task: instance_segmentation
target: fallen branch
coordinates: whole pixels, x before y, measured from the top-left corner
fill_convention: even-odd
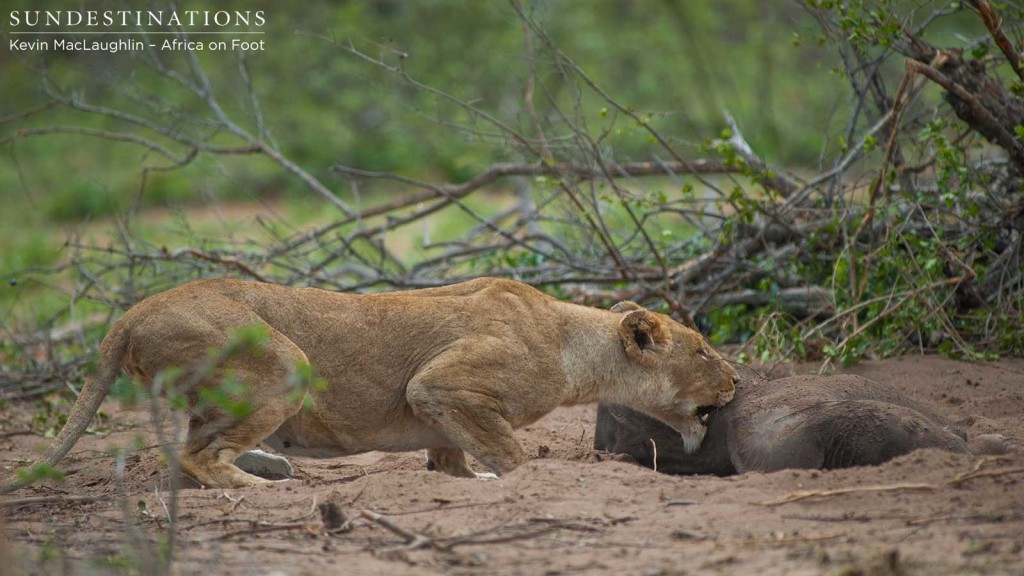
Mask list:
[[[506,543],[534,538],[558,530],[570,530],[586,532],[600,532],[600,529],[579,523],[547,518],[533,518],[522,524],[514,525],[501,525],[471,534],[447,540],[438,547],[444,550],[450,550],[456,546]],[[482,538],[481,536],[498,533],[503,531],[512,532],[509,534],[499,535],[489,538]]]
[[[294,523],[292,524],[270,525],[257,526],[247,529],[227,533],[217,536],[211,538],[207,537],[194,539],[193,542],[201,542],[222,541],[230,539],[235,537],[284,531],[299,530],[312,530],[311,525],[302,523]]]
[[[1016,467],[1014,468],[1005,468],[1001,469],[976,471],[959,476],[947,482],[948,485],[957,486],[974,479],[986,477],[990,478],[995,477],[1018,474],[1024,473],[1024,467]]]
[[[935,491],[944,487],[957,486],[974,479],[985,477],[989,478],[1024,473],[1024,467],[1014,467],[989,470],[979,470],[983,465],[990,462],[1002,460],[998,457],[986,457],[978,461],[971,471],[959,474],[948,480],[939,484],[919,483],[912,483],[850,487],[828,490],[808,490],[793,492],[780,499],[761,502],[759,504],[765,506],[775,506],[812,498],[824,498],[833,496],[857,493],[872,493],[902,491]]]
[[[51,496],[28,497],[8,499],[0,501],[0,507],[10,510],[31,506],[35,506],[53,504],[78,504],[89,503],[105,499],[105,498],[97,496],[82,496],[57,495]]]
[[[775,506],[812,498],[819,498],[856,493],[870,493],[900,491],[932,491],[938,489],[937,485],[921,483],[909,483],[905,484],[879,485],[853,487],[828,490],[809,490],[793,492],[780,499],[761,502],[759,504],[765,506]]]
[[[391,547],[379,550],[378,553],[385,553],[400,550],[413,550],[426,547],[434,547],[436,545],[432,539],[417,533],[405,529],[379,513],[364,509],[360,513],[361,516],[377,524],[391,532],[399,536],[405,540],[405,544],[398,547]]]
[[[765,538],[754,538],[736,541],[733,543],[743,546],[752,546],[799,543],[810,542],[817,542],[836,539],[846,536],[846,532],[837,532],[833,533],[816,534],[803,536],[799,535],[787,536],[781,536]],[[730,544],[727,542],[719,544],[722,545]]]
[[[456,546],[465,545],[498,544],[524,540],[534,538],[551,532],[560,529],[560,526],[551,525],[547,526],[542,526],[533,530],[502,536],[498,536],[491,538],[478,538],[471,536],[453,539],[440,547],[444,550],[450,550]]]

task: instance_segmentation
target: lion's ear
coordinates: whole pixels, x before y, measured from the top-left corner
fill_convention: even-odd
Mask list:
[[[621,301],[612,306],[610,309],[610,312],[621,313],[639,310],[645,310],[640,305],[632,301]]]
[[[627,313],[620,322],[618,331],[628,358],[646,367],[653,367],[657,361],[657,355],[671,340],[671,334],[664,321],[654,314],[642,308]]]

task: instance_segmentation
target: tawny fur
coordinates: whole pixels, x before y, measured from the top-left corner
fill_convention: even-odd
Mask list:
[[[694,412],[698,407],[723,405],[732,398],[737,374],[697,332],[631,303],[619,305],[616,312],[563,303],[519,282],[484,278],[449,286],[415,291],[357,295],[232,280],[199,280],[145,299],[122,316],[101,344],[96,374],[88,380],[65,425],[42,459],[51,466],[66,454],[84,431],[122,369],[146,382],[170,367],[193,367],[209,358],[209,350],[223,347],[239,327],[258,323],[270,332],[270,343],[260,353],[231,356],[213,378],[185,391],[191,406],[189,433],[181,454],[183,470],[210,487],[242,487],[266,481],[236,468],[235,460],[262,441],[279,452],[321,457],[341,456],[372,450],[399,451],[427,449],[431,467],[458,476],[474,476],[465,460],[466,451],[497,474],[507,473],[526,459],[511,430],[535,421],[559,405],[601,401],[629,406],[671,425],[692,446],[698,446],[705,432]],[[228,372],[245,384],[251,413],[239,421],[211,406],[197,410],[198,387],[213,386]],[[290,393],[289,376],[297,362],[309,362],[327,387],[309,392],[312,407],[301,410],[302,401]],[[6,493],[24,485],[9,478],[0,487]]]

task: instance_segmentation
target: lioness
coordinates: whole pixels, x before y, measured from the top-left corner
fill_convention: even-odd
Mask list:
[[[887,385],[854,375],[833,376],[794,376],[773,381],[747,380],[738,383],[733,402],[708,414],[706,436],[698,451],[688,450],[667,427],[639,413],[619,406],[599,405],[595,438],[595,449],[628,454],[644,466],[654,467],[657,454],[657,470],[670,474],[712,474],[723,476],[752,471],[768,472],[788,468],[837,468],[878,464],[920,448],[937,448],[959,453],[998,454],[1009,450],[1004,437],[997,434],[984,434],[967,441],[966,436],[958,427]]]
[[[704,435],[702,413],[731,401],[738,375],[698,333],[633,303],[621,303],[609,311],[561,302],[521,282],[484,278],[449,286],[412,291],[358,295],[224,279],[192,282],[142,300],[116,322],[100,346],[96,373],[88,379],[65,425],[42,459],[52,466],[74,446],[122,369],[144,382],[170,367],[196,367],[208,359],[210,350],[223,347],[237,328],[257,323],[270,332],[270,342],[260,353],[230,356],[218,367],[216,376],[185,391],[191,407],[189,430],[181,455],[182,470],[209,487],[244,487],[267,481],[236,467],[236,459],[266,459],[257,452],[247,452],[262,441],[282,453],[322,457],[344,456],[372,450],[395,451],[427,449],[428,467],[456,476],[473,477],[464,450],[499,475],[512,470],[526,459],[511,430],[533,422],[560,405],[602,401],[629,406],[663,421],[678,432],[688,449],[697,449]],[[213,385],[229,374],[246,385],[250,413],[240,418],[211,405],[197,411],[200,387]],[[311,407],[302,410],[303,400],[290,393],[289,374],[299,362],[309,362],[327,387],[309,391]],[[19,488],[23,483],[7,478],[0,493]]]

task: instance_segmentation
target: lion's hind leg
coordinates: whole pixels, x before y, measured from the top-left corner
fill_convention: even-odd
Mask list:
[[[294,476],[294,469],[290,463],[285,457],[265,452],[261,450],[255,449],[245,452],[234,461],[234,465],[243,471],[248,473],[266,478],[268,476],[276,476],[288,478]]]
[[[244,471],[235,464],[241,457],[246,464],[246,454],[301,408],[302,398],[290,384],[291,376],[297,363],[306,361],[306,357],[298,347],[282,334],[271,329],[271,342],[256,354],[248,354],[228,359],[202,387],[213,393],[205,395],[200,392],[194,405],[187,438],[181,456],[182,469],[202,484],[212,487],[233,488],[258,485],[269,481]],[[225,390],[228,380],[241,385],[234,390]]]

